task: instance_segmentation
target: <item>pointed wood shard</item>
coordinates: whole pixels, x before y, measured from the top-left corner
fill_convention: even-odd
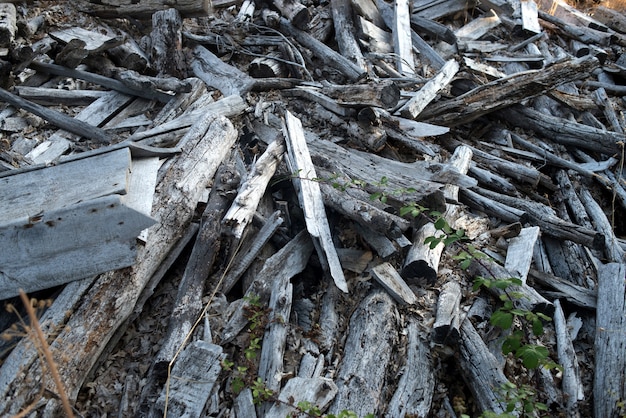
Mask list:
[[[298,191],[299,200],[304,213],[307,229],[314,240],[319,257],[326,262],[331,275],[337,287],[347,293],[348,289],[340,262],[335,248],[332,239],[321,192],[319,185],[315,180],[317,176],[308,148],[301,123],[299,119],[286,110],[284,133],[288,151],[288,161],[292,172],[296,174],[293,179],[294,185]]]

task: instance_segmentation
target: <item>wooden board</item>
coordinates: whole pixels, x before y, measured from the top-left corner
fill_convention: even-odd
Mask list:
[[[123,206],[119,194],[86,201],[69,207],[45,212],[34,220],[25,216],[5,225],[0,231],[0,247],[4,249],[0,254],[0,300],[17,295],[20,288],[28,292],[44,289],[108,271],[132,265],[135,260],[135,238],[141,230],[153,224],[154,220],[136,211]]]
[[[131,158],[129,149],[125,148],[83,159],[0,178],[0,226],[11,222],[15,219],[26,217],[34,217],[43,210],[47,213],[75,203],[113,194],[126,194],[128,187],[128,177],[130,170]]]

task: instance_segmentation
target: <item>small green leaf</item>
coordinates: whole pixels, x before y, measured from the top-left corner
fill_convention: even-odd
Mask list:
[[[446,220],[442,217],[440,217],[435,221],[434,226],[437,230],[441,230],[447,225]]]
[[[498,327],[502,329],[508,329],[512,326],[513,320],[513,315],[509,313],[498,310],[492,314],[490,320],[491,324]]]
[[[533,333],[535,336],[539,336],[542,335],[544,331],[543,324],[541,320],[538,319],[532,322],[532,327]]]
[[[547,348],[542,346],[534,345],[526,345],[520,347],[516,352],[516,356],[521,359],[524,366],[529,369],[533,369],[538,367],[539,363],[546,359],[549,353]]]
[[[382,195],[382,193],[378,192],[374,193],[372,193],[369,198],[372,201],[378,200]]]

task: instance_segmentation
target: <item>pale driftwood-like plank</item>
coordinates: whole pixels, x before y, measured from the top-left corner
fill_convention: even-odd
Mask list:
[[[389,294],[400,304],[413,304],[417,302],[417,298],[413,292],[400,275],[390,263],[386,262],[372,268],[371,272],[373,276],[378,282],[382,286],[386,289]]]
[[[336,380],[338,392],[328,412],[336,414],[343,410],[352,410],[359,416],[363,416],[369,413],[378,414],[382,413],[383,389],[388,364],[391,359],[395,339],[398,331],[397,326],[398,314],[395,304],[389,295],[382,290],[375,290],[363,299],[351,316],[342,360],[340,364]]]
[[[81,105],[86,106],[105,95],[110,94],[109,92],[100,90],[66,90],[55,88],[34,87],[24,86],[17,86],[13,89],[19,96],[38,104],[45,105],[57,105],[61,104],[77,106]]]
[[[595,363],[593,388],[594,406],[594,416],[599,417],[614,417],[619,416],[619,403],[626,399],[626,384],[622,371],[626,369],[626,358],[623,354],[626,346],[626,283],[626,264],[621,263],[612,263],[600,266],[598,273],[598,304],[596,314],[596,328],[594,345]]]
[[[315,180],[317,176],[309,151],[300,120],[287,111],[285,115],[285,135],[288,152],[288,159],[291,171],[298,175],[292,179],[297,189],[301,207],[303,208],[307,229],[313,238],[319,256],[326,265],[337,287],[344,292],[348,292],[348,288],[339,259],[334,246],[325,210],[321,191],[319,185]]]
[[[516,277],[520,278],[525,283],[532,261],[533,255],[533,249],[540,234],[540,227],[533,227],[523,228],[517,237],[512,238],[507,249],[506,261],[505,262],[504,267]]]
[[[152,230],[145,246],[139,246],[137,261],[132,268],[101,275],[83,298],[65,327],[51,344],[51,350],[54,358],[65,358],[65,362],[59,364],[59,373],[70,398],[75,399],[84,380],[101,353],[118,328],[132,312],[135,303],[154,272],[183,235],[209,179],[213,177],[220,163],[237,138],[237,132],[229,121],[224,118],[209,118],[200,121],[181,141],[181,154],[174,157],[168,166],[163,179],[159,184],[154,205],[156,209],[152,216],[160,222]],[[24,380],[26,376],[40,376],[41,370],[36,363],[22,374],[14,375],[7,390],[13,395],[11,401],[2,403],[0,414],[7,415],[15,414],[32,400],[40,390],[40,378]],[[80,348],[71,356],[65,356],[68,347]],[[52,384],[49,390],[56,391]]]
[[[520,2],[521,6],[520,11],[521,9],[522,28],[527,31],[533,33],[541,33],[541,28],[538,17],[538,8],[537,3],[533,0],[521,0]]]
[[[419,325],[414,317],[408,317],[408,322],[406,326],[407,338],[407,347],[406,362],[403,367],[402,374],[394,394],[385,413],[385,417],[391,418],[411,416],[425,417],[429,415],[436,384],[433,360],[428,342],[423,339]]]
[[[154,418],[168,416],[192,418],[200,417],[221,371],[221,361],[224,357],[221,346],[199,340],[191,344],[180,354],[171,370],[169,388],[164,388],[147,417]]]
[[[92,157],[38,169],[0,178],[0,225],[19,218],[35,217],[40,211],[50,212],[75,203],[113,194],[126,194],[128,187],[128,178],[131,166],[130,151],[126,148]]]
[[[460,69],[459,64],[454,60],[449,60],[434,77],[430,80],[400,109],[400,113],[403,117],[413,119],[417,118],[430,102],[435,98],[439,91],[448,86],[448,85],[452,79]]]
[[[415,61],[413,55],[413,48],[411,36],[410,15],[408,0],[394,0],[394,6],[393,37],[394,51],[396,55],[396,69],[402,74],[409,77],[415,75]]]

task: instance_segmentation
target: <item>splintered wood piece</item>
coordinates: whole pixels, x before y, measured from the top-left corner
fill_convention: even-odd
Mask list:
[[[269,299],[272,285],[277,277],[283,277],[287,280],[304,270],[313,251],[314,247],[312,242],[308,233],[302,231],[288,243],[278,252],[266,260],[261,271],[256,276],[246,291],[241,308],[236,310],[224,327],[221,337],[223,342],[229,342],[238,335],[248,322],[244,314],[245,306],[249,306],[249,302],[244,298],[258,297],[259,303],[266,303]]]
[[[388,364],[391,360],[394,347],[393,343],[397,335],[397,328],[398,314],[395,304],[389,295],[382,290],[373,290],[369,295],[365,297],[355,310],[350,319],[344,351],[337,376],[337,382],[338,392],[329,409],[329,413],[337,414],[344,410],[352,410],[359,416],[363,416],[368,413],[381,414],[384,394],[383,390]]]
[[[209,86],[218,89],[225,96],[235,95],[244,96],[251,88],[254,83],[254,79],[240,70],[224,62],[218,57],[204,47],[198,45],[193,50],[193,59],[191,63],[191,68],[196,76],[201,79]]]
[[[171,374],[167,388],[164,388],[147,416],[151,418],[162,417],[166,415],[180,417],[199,418],[201,415],[222,370],[221,362],[225,357],[221,346],[200,340],[192,343],[180,354],[171,370]]]
[[[415,75],[415,63],[413,55],[413,48],[411,36],[410,15],[408,0],[394,0],[394,19],[392,28],[393,30],[393,38],[394,50],[397,57],[396,67],[399,72],[404,75],[410,77]]]
[[[187,77],[187,70],[188,66],[185,60],[185,56],[182,50],[182,35],[183,19],[177,8],[169,8],[171,9],[162,10],[155,12],[152,16],[152,30],[150,34],[150,51],[151,65],[155,69],[159,76],[166,75],[183,78]]]
[[[460,69],[459,64],[453,59],[446,62],[439,72],[420,89],[399,111],[403,117],[413,119],[417,118],[428,105],[428,104],[432,102],[440,91],[448,86],[452,79]]]
[[[621,262],[624,260],[625,252],[621,248],[616,239],[612,222],[610,222],[605,213],[587,189],[584,188],[580,190],[579,196],[596,229],[604,238],[604,250],[607,258],[612,262]]]
[[[70,206],[49,210],[4,223],[0,227],[0,244],[4,250],[0,256],[0,264],[2,268],[0,275],[0,300],[18,295],[20,289],[31,292],[48,288],[108,271],[130,266],[135,262],[135,237],[144,229],[154,224],[153,219],[123,205],[119,195],[112,195],[86,201]]]
[[[365,72],[367,69],[366,63],[356,38],[357,35],[352,17],[353,15],[352,5],[350,0],[331,0],[330,3],[335,32],[335,36],[340,54],[353,62]]]
[[[412,416],[428,416],[431,409],[436,380],[433,361],[429,344],[422,338],[418,322],[412,317],[407,317],[408,322],[406,326],[407,340],[407,347],[406,362],[403,367],[398,385],[392,398],[389,402],[385,416],[389,418]]]
[[[417,298],[413,292],[400,275],[390,263],[386,262],[372,268],[371,272],[373,276],[388,292],[399,304],[414,304],[417,302]]]
[[[420,116],[421,120],[446,126],[454,126],[469,122],[494,111],[543,94],[565,83],[587,77],[599,64],[595,58],[587,56],[577,59],[556,63],[539,70],[533,70],[516,74],[487,83],[459,96],[449,100],[441,100],[425,109]]]
[[[334,246],[324,206],[321,190],[316,180],[317,176],[311,157],[300,120],[287,111],[285,115],[285,127],[284,131],[288,152],[288,159],[291,172],[297,174],[293,181],[298,193],[300,204],[303,210],[308,231],[314,239],[318,255],[326,264],[337,287],[347,293],[348,289],[341,265]]]
[[[533,249],[540,234],[540,228],[535,226],[522,229],[519,235],[511,239],[507,251],[506,259],[504,267],[514,275],[512,276],[519,278],[525,283],[532,261],[533,253]]]
[[[499,414],[504,413],[506,406],[498,389],[508,381],[501,369],[499,362],[491,352],[478,333],[472,324],[469,319],[465,319],[461,325],[461,333],[459,345],[459,357],[460,369],[469,388],[472,393],[479,408],[483,411],[489,411]]]
[[[415,280],[419,283],[424,280],[432,286],[436,282],[441,256],[445,245],[441,242],[434,248],[425,243],[426,238],[431,237],[441,237],[443,233],[437,230],[432,222],[428,222],[415,232],[413,239],[413,243],[406,257],[402,271],[402,277],[406,280]],[[455,151],[449,162],[451,166],[457,169],[460,174],[466,174],[471,163],[473,153],[469,147],[463,146],[458,146]],[[459,215],[458,205],[446,204],[446,209],[443,216],[451,227],[455,227],[455,223]],[[456,184],[452,183],[444,186],[444,197],[453,201],[458,201],[459,188]]]
[[[224,118],[207,118],[198,122],[181,141],[181,154],[172,158],[165,169],[164,178],[159,184],[155,199],[153,217],[159,221],[148,237],[148,241],[145,246],[138,246],[137,261],[131,269],[120,270],[102,275],[83,297],[64,328],[57,335],[51,346],[51,351],[58,359],[67,352],[67,347],[78,346],[83,347],[59,365],[59,372],[70,399],[75,399],[85,379],[100,355],[118,328],[131,314],[142,291],[158,267],[185,232],[207,183],[214,175],[219,165],[236,140],[237,132],[231,123]],[[42,370],[34,363],[26,372],[14,374],[5,388],[12,393],[12,402],[1,407],[0,415],[14,415],[31,402],[41,388],[41,379],[25,380],[27,376],[40,376]],[[0,377],[4,374],[4,370],[0,369]]]
[[[248,176],[241,186],[236,197],[227,213],[224,216],[223,223],[229,226],[233,234],[237,239],[241,238],[246,227],[252,219],[260,201],[263,196],[270,181],[275,172],[278,165],[282,159],[285,151],[284,140],[280,138],[272,142],[251,168]]]
[[[583,400],[584,396],[583,387],[580,374],[580,370],[576,353],[568,328],[567,322],[559,300],[554,300],[555,310],[553,317],[553,321],[555,329],[558,359],[558,363],[563,367],[562,388],[566,402],[566,408],[572,415],[576,413],[578,401]]]
[[[265,416],[265,418],[283,418],[297,411],[291,405],[297,405],[301,402],[308,402],[323,411],[334,398],[337,392],[337,387],[331,379],[320,377],[305,378],[299,377],[292,377],[287,382],[277,398],[281,401],[275,403]]]
[[[88,30],[79,27],[75,27],[62,30],[50,32],[49,36],[58,41],[67,44],[76,39],[83,41],[85,50],[90,54],[94,54],[99,53],[120,45],[124,43],[124,38],[120,36],[112,36],[101,33]]]
[[[98,90],[64,90],[56,88],[33,87],[23,86],[15,86],[14,90],[19,96],[38,104],[43,105],[60,105],[85,106],[90,104],[99,98],[110,93],[110,92]]]

